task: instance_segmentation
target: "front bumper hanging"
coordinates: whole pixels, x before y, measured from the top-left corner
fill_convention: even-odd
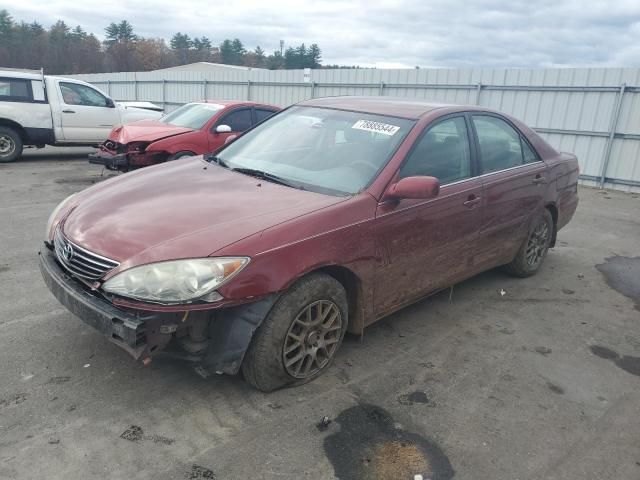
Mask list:
[[[47,249],[43,249],[39,254],[39,262],[42,276],[47,286],[60,303],[80,319],[106,336],[112,341],[130,353],[135,359],[139,359],[148,350],[145,333],[147,323],[157,319],[157,315],[140,316],[118,309],[108,302],[92,294],[76,280],[65,272],[57,262],[53,253]]]

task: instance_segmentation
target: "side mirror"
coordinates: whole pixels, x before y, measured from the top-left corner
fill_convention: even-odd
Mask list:
[[[383,200],[416,199],[431,199],[438,195],[440,187],[438,178],[427,176],[413,176],[401,179],[396,183],[391,185],[383,197]]]
[[[232,130],[230,126],[226,125],[219,125],[215,128],[215,132],[218,133],[228,133],[232,132]]]
[[[110,98],[106,98],[106,107],[109,108],[115,108],[115,104],[113,100]]]

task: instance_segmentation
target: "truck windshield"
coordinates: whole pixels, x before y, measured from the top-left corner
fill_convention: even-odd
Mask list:
[[[304,189],[329,194],[354,194],[366,188],[386,164],[416,122],[411,120],[364,113],[313,107],[291,107],[276,115],[240,137],[217,154],[217,158],[231,169],[261,171]]]
[[[180,107],[172,112],[163,117],[160,121],[172,125],[196,130],[202,128],[216,113],[224,108],[223,105],[208,103],[190,103]]]

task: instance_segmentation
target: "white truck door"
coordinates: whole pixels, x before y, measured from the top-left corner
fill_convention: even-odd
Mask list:
[[[98,90],[87,85],[59,79],[56,83],[56,92],[59,102],[59,108],[57,113],[60,117],[60,123],[65,143],[100,143],[106,139],[112,129],[120,124],[120,113],[113,102]]]

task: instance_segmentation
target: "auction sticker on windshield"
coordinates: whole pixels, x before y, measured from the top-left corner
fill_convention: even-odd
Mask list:
[[[400,127],[388,124],[367,120],[358,120],[351,128],[356,129],[372,132],[379,133],[391,136],[395,134],[400,128]]]

